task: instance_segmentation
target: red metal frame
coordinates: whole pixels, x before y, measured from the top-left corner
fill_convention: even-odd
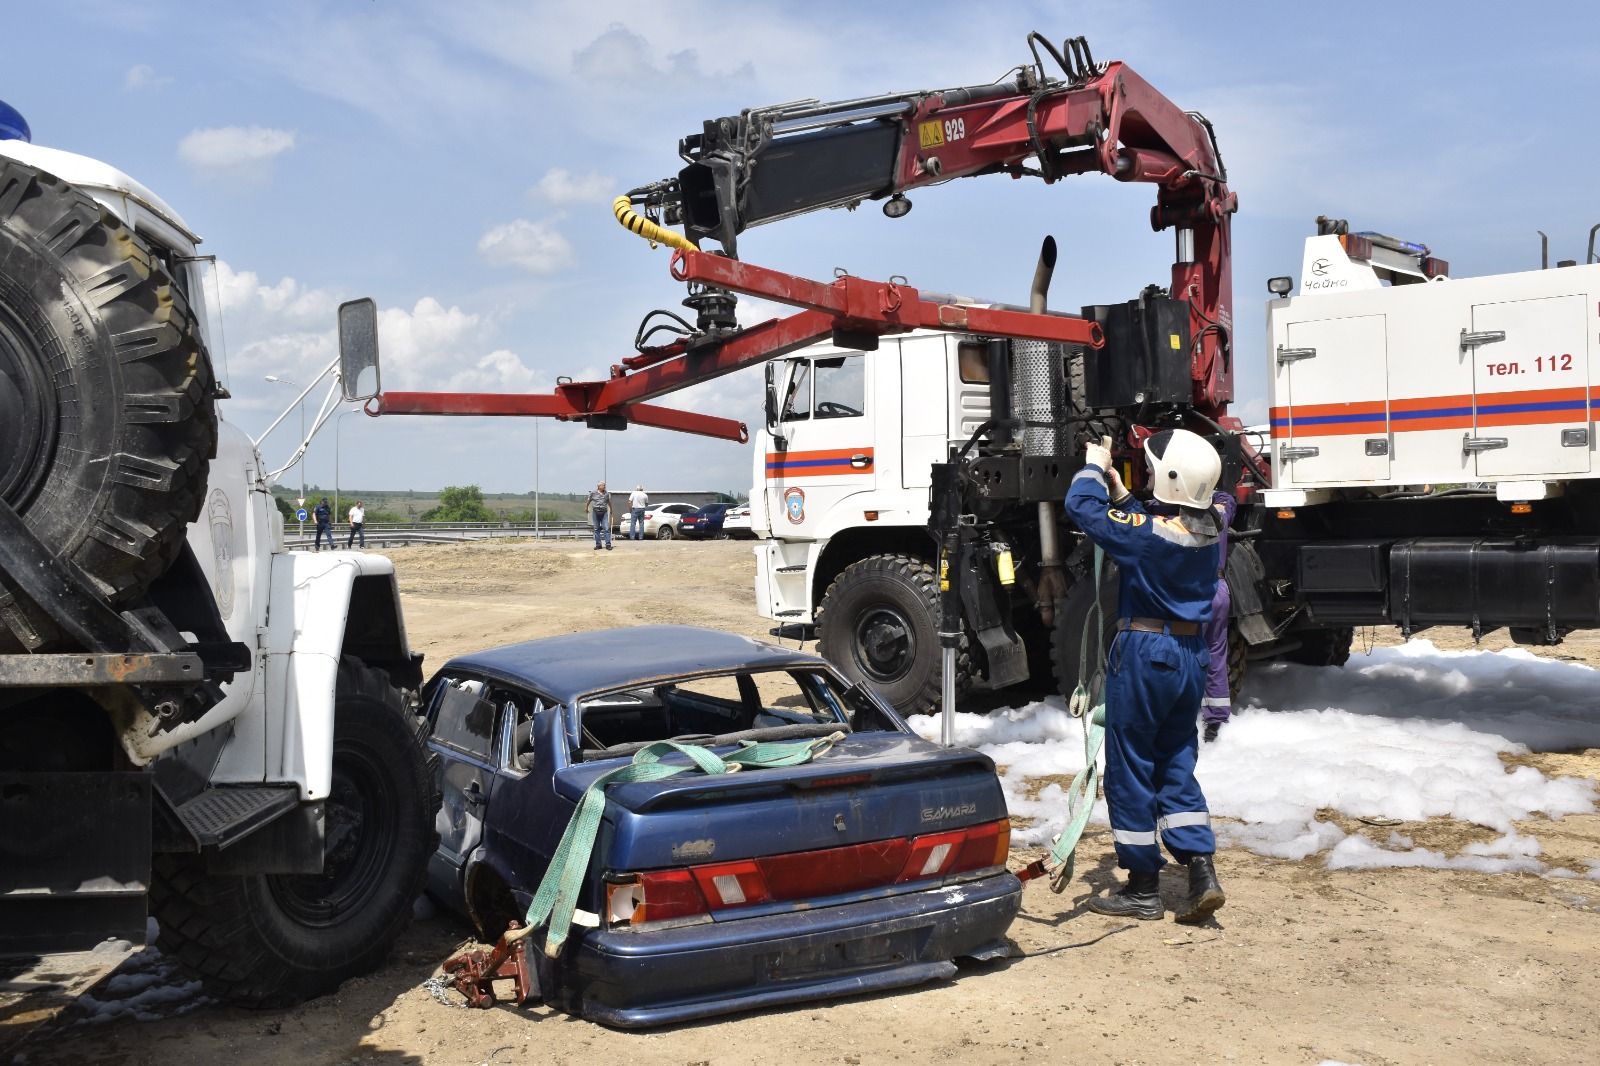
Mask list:
[[[1229,191],[1208,129],[1121,62],[1111,62],[1101,73],[1078,84],[946,106],[943,92],[918,96],[904,115],[892,191],[899,192],[961,177],[997,173],[1023,174],[1025,161],[1043,152],[1045,180],[1091,171],[1159,186],[1150,222],[1155,230],[1179,227],[1193,252],[1172,265],[1170,292],[1190,305],[1192,399],[1197,411],[1213,419],[1223,417],[1232,395],[1232,361],[1224,355],[1232,335],[1230,217],[1237,209],[1237,196]],[[548,395],[387,393],[368,409],[371,414],[482,414],[547,416],[567,420],[607,414],[645,425],[741,441],[748,436],[743,424],[709,415],[652,406],[643,401],[802,349],[840,330],[884,336],[921,328],[1100,346],[1099,325],[1072,316],[1046,315],[928,300],[909,284],[843,277],[826,284],[696,249],[675,254],[671,269],[675,280],[702,283],[801,307],[805,310],[700,345],[680,341],[621,359],[605,381],[562,384]]]

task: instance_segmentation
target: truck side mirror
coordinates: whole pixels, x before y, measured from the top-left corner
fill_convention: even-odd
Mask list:
[[[381,394],[376,303],[368,297],[342,303],[338,309],[338,326],[342,393],[344,401],[363,401]]]

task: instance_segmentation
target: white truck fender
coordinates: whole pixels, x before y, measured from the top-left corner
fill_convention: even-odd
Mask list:
[[[261,713],[241,715],[212,775],[212,782],[295,782],[306,801],[326,799],[330,789],[336,683],[355,583],[359,578],[393,578],[393,563],[385,557],[355,552],[331,551],[322,553],[286,552],[272,557],[270,609],[263,638],[264,696]]]

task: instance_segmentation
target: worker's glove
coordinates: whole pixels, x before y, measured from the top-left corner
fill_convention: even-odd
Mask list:
[[[1107,477],[1109,498],[1114,503],[1118,503],[1125,499],[1129,494],[1115,466],[1109,466],[1105,472]]]
[[[1102,437],[1100,443],[1090,443],[1086,448],[1086,463],[1099,467],[1103,471],[1109,472],[1112,468],[1111,464],[1110,437]]]

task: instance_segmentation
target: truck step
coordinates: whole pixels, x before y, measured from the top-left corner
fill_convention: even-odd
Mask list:
[[[775,568],[774,572],[779,574],[802,573],[807,570],[807,566],[803,564],[799,565],[792,565]]]
[[[179,806],[176,813],[202,847],[223,847],[236,842],[299,804],[298,789],[293,785],[265,785],[261,786],[218,786],[209,788]]]
[[[774,616],[780,618],[789,617],[795,617],[803,615],[805,612],[799,609],[776,611]]]

